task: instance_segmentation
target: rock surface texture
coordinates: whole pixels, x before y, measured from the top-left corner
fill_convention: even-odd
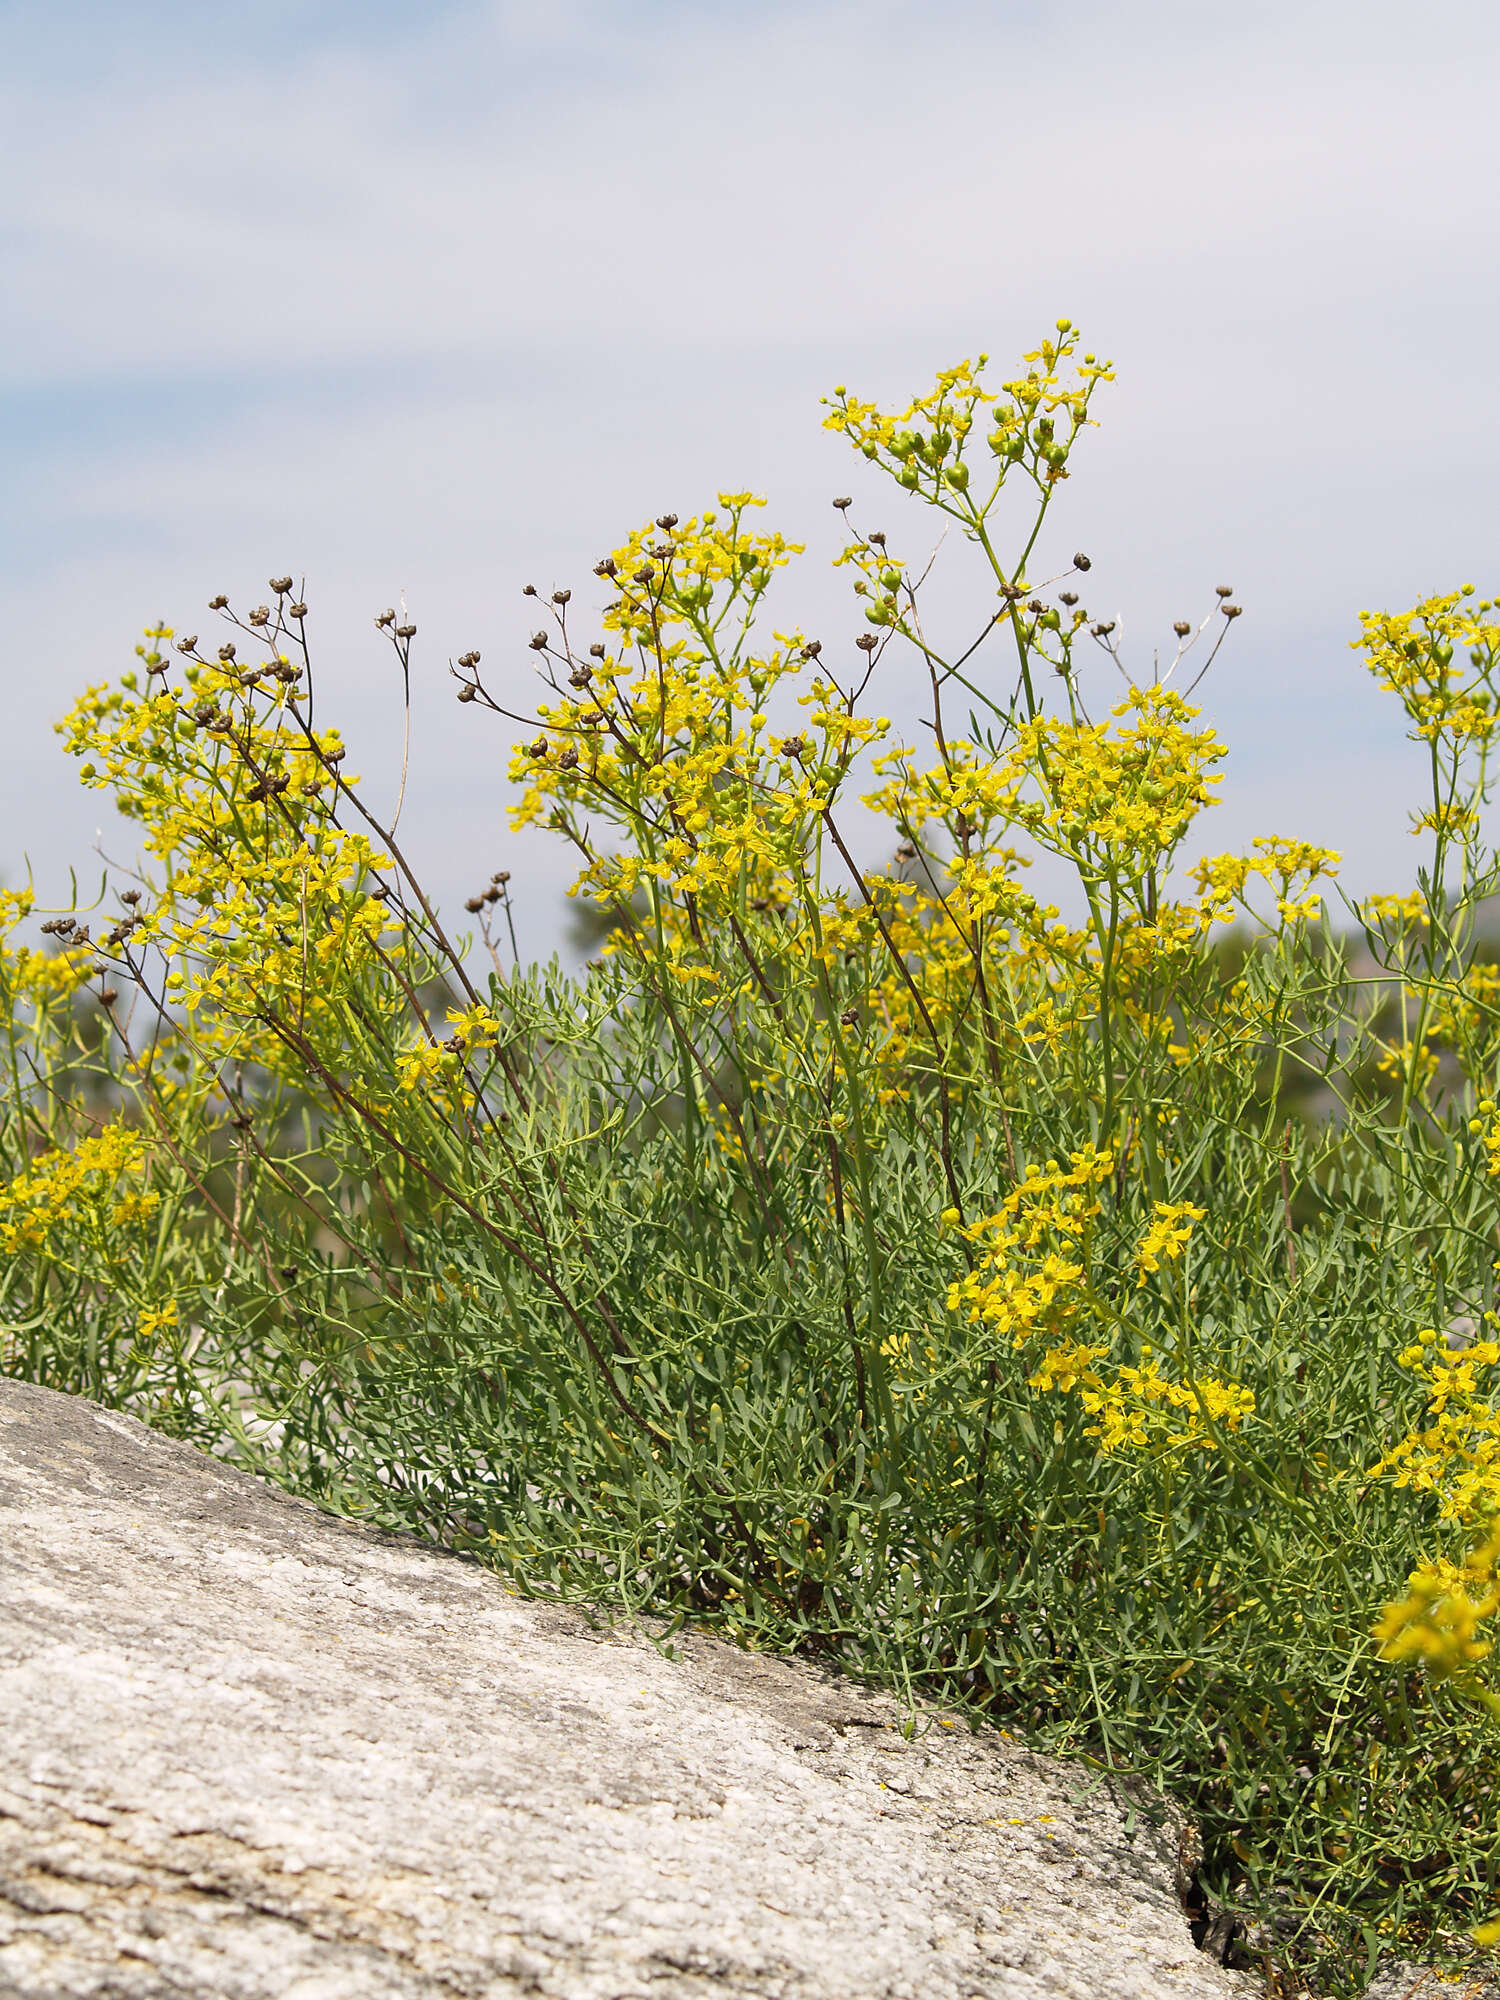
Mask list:
[[[1040,2000],[1218,2000],[1256,1990],[1195,1952],[1174,1890],[1178,1829],[1089,1784],[1086,1774],[935,1721],[907,1741],[895,1702],[805,1668],[694,1639],[674,1662],[639,1635],[602,1634],[575,1612],[519,1598],[483,1568],[331,1518],[126,1418],[22,1384],[0,1383],[0,1994],[90,2000],[436,2000],[441,1996],[557,1996],[559,2000],[763,1996],[777,2000]]]

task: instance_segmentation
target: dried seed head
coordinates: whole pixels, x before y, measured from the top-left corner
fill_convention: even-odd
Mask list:
[[[822,649],[822,641],[814,639],[807,642],[803,649],[803,654],[805,658],[816,659],[820,657]]]
[[[648,566],[644,566],[633,574],[633,581],[643,586],[649,586],[654,580],[655,572]]]
[[[218,650],[218,658],[221,663],[229,663],[235,659],[236,649],[232,641],[221,646]]]
[[[1222,605],[1223,615],[1228,619],[1233,619],[1242,615],[1242,606],[1227,602]]]
[[[1226,599],[1232,597],[1233,593],[1233,586],[1227,585],[1220,585],[1215,587],[1216,595],[1221,599]]]
[[[118,999],[118,992],[114,987],[106,986],[99,993],[99,1002],[106,1008],[113,1006]]]
[[[667,513],[656,518],[655,525],[664,531],[671,531],[678,523],[678,516],[674,513]]]
[[[397,613],[393,607],[388,607],[376,616],[374,621],[378,629],[384,629],[395,624]]]
[[[914,860],[917,855],[917,849],[914,843],[904,839],[895,849],[897,859],[906,862]]]
[[[504,869],[494,872],[491,878],[492,882],[503,887],[511,878],[511,871]]]
[[[562,606],[567,604],[571,597],[571,590],[565,588],[552,592],[552,602],[556,605]]]
[[[417,629],[416,624],[409,622],[397,625],[394,629],[396,637],[403,640],[408,640],[416,635]]]
[[[1059,594],[1059,600],[1064,606],[1071,607],[1078,603],[1078,594],[1070,591],[1064,591]]]
[[[875,530],[869,533],[868,538],[869,542],[884,549],[887,537],[883,531]]]
[[[306,619],[308,607],[302,600],[291,604],[288,608],[288,615],[299,622]]]
[[[1116,621],[1110,620],[1095,623],[1092,628],[1093,635],[1098,638],[1106,638],[1114,631]]]
[[[1009,583],[1001,586],[1000,595],[1009,603],[1015,603],[1026,594],[1023,586],[1013,583]]]
[[[209,600],[208,609],[215,611],[220,611],[228,608],[229,601],[226,595],[218,594]]]
[[[126,904],[133,907],[140,902],[142,892],[137,889],[129,889],[121,893],[120,900]]]
[[[461,703],[472,703],[476,697],[476,689],[470,684],[465,684],[457,690],[457,700]]]
[[[591,658],[600,659],[604,659],[606,650],[602,643],[596,643],[589,646],[589,654]]]
[[[534,597],[538,594],[536,588],[533,584],[529,584],[524,585],[522,594],[529,597]]]
[[[1041,600],[1033,598],[1028,602],[1027,607],[1028,611],[1035,615],[1041,615],[1044,611],[1046,607]]]
[[[539,759],[547,755],[548,743],[545,734],[541,734],[526,746],[526,754],[534,759]]]
[[[268,606],[261,605],[254,608],[249,612],[247,622],[253,627],[259,628],[267,624],[271,614]]]
[[[840,1016],[841,1025],[854,1026],[858,1025],[860,1018],[859,1009],[853,1005],[843,1011]]]
[[[848,496],[835,497],[832,503],[835,509],[842,512],[848,509],[852,504],[852,498]]]
[[[855,642],[857,648],[864,651],[871,652],[878,646],[879,641],[876,635],[872,633],[868,633],[859,636]]]
[[[614,579],[618,574],[618,566],[612,557],[606,557],[594,566],[594,574],[599,576]]]
[[[502,893],[501,889],[491,884],[483,893],[482,900],[485,905],[493,905],[501,899]]]
[[[576,689],[581,689],[588,686],[592,677],[590,669],[584,666],[580,666],[569,675],[569,684]]]
[[[544,631],[534,633],[528,643],[530,650],[543,651],[547,650],[549,642],[548,634]]]
[[[290,575],[281,577],[273,577],[268,580],[268,586],[276,596],[283,596],[289,594],[293,587],[293,579]]]
[[[192,634],[176,642],[176,650],[185,655],[191,654],[196,648],[198,642],[197,635]]]
[[[464,906],[469,913],[479,913],[485,906],[485,900],[483,896],[475,896],[466,899]]]
[[[1179,639],[1187,637],[1192,629],[1189,621],[1180,620],[1174,622],[1172,629]]]
[[[558,760],[559,768],[563,770],[571,770],[577,767],[579,760],[577,749],[570,746],[561,755]]]
[[[1091,560],[1087,555],[1081,552],[1076,552],[1072,562],[1076,569],[1082,572],[1087,572],[1092,568]]]

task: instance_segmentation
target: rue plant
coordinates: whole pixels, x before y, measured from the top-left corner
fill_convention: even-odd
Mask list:
[[[1500,970],[1485,957],[1480,919],[1500,876],[1483,832],[1500,620],[1467,590],[1363,621],[1359,645],[1429,759],[1416,891],[1335,907],[1337,855],[1281,834],[1217,855],[1198,838],[1225,752],[1190,696],[1240,612],[1228,588],[1149,680],[1132,679],[1113,624],[1084,608],[1089,558],[1057,554],[1055,519],[1108,369],[1064,321],[1005,383],[966,361],[897,413],[836,390],[826,422],[893,483],[897,535],[837,502],[858,633],[819,640],[780,607],[796,547],[745,492],[645,524],[599,564],[596,620],[554,591],[530,643],[546,688],[536,713],[512,718],[474,651],[453,663],[457,699],[515,734],[516,820],[567,841],[607,941],[584,976],[514,964],[504,869],[468,901],[478,939],[450,928],[363,791],[318,704],[307,606],[287,576],[243,616],[218,597],[219,642],[153,629],[132,672],[82,695],[62,727],[83,776],[140,827],[141,863],[30,935],[31,894],[4,898],[7,1063],[0,1103],[0,1335],[7,1372],[112,1402],[335,1507],[469,1549],[532,1589],[713,1626],[748,1645],[806,1651],[1109,1772],[1144,1774],[1191,1800],[1205,1830],[1202,1894],[1239,1915],[1242,1962],[1353,1993],[1382,1948],[1460,1953],[1495,1901],[1497,1750],[1487,1637],[1500,1604],[1500,1343],[1492,1336],[1500,1220]],[[923,510],[941,515],[992,608],[951,646]],[[1072,880],[1065,914],[1024,885],[1038,853]],[[408,680],[415,627],[376,619]],[[880,709],[922,709],[910,743]]]

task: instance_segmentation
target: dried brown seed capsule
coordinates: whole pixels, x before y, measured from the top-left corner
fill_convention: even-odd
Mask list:
[[[1013,583],[1001,586],[1000,594],[1009,603],[1015,603],[1025,594],[1024,587]]]
[[[523,595],[530,597],[534,597],[538,594],[534,585],[529,583],[523,586]]]
[[[113,987],[106,986],[102,988],[98,996],[101,1004],[106,1007],[112,1007],[118,999],[118,991]]]
[[[1092,628],[1093,636],[1100,638],[1107,638],[1115,628],[1115,620],[1096,622]]]
[[[291,604],[288,608],[288,615],[295,620],[300,621],[305,620],[309,606],[302,600]]]
[[[137,889],[129,889],[121,893],[121,901],[132,906],[138,904],[141,899],[142,892]]]
[[[874,633],[860,635],[855,642],[858,649],[866,651],[873,651],[879,643],[878,639]]]
[[[678,516],[674,513],[667,513],[656,518],[655,525],[664,531],[671,531],[678,523]]]
[[[374,621],[380,630],[395,624],[397,614],[393,607],[388,607],[376,616]]]
[[[875,530],[869,533],[868,538],[869,542],[884,549],[887,537],[883,531]]]
[[[799,760],[804,755],[804,741],[799,735],[792,735],[784,739],[781,746],[782,754]]]
[[[552,592],[552,602],[558,606],[566,605],[571,599],[571,590],[565,588]]]
[[[815,639],[807,642],[803,649],[804,657],[815,659],[821,656],[822,644],[820,640]]]
[[[463,1054],[465,1045],[462,1035],[455,1035],[442,1043],[443,1049],[452,1054]]]
[[[476,689],[471,685],[466,684],[457,690],[457,700],[462,704],[472,703],[476,698]]]
[[[1220,585],[1215,587],[1216,595],[1223,600],[1233,596],[1233,586],[1227,585]]]
[[[591,658],[600,659],[604,659],[606,650],[603,644],[596,643],[589,646],[589,654]]]
[[[851,1006],[843,1011],[840,1016],[841,1024],[847,1026],[857,1026],[861,1017],[857,1007]]]
[[[467,898],[463,907],[470,913],[479,913],[485,906],[485,900],[481,895]]]
[[[1226,602],[1222,607],[1223,615],[1228,619],[1233,619],[1242,615],[1242,606]]]
[[[1188,636],[1192,628],[1190,622],[1180,620],[1174,622],[1172,629],[1178,638],[1184,638]]]
[[[1046,608],[1042,601],[1034,598],[1029,601],[1027,607],[1028,611],[1035,615],[1041,615]]]
[[[1072,562],[1076,569],[1082,572],[1087,572],[1092,568],[1091,560],[1087,555],[1081,552],[1076,552]]]
[[[193,634],[186,637],[176,643],[176,648],[182,655],[191,654],[196,648],[198,642],[197,635]]]
[[[458,665],[471,670],[481,662],[481,654],[476,648],[471,650],[459,656]]]
[[[579,760],[577,749],[570,746],[558,759],[559,768],[565,770],[571,770],[577,767]]]
[[[262,627],[268,623],[271,615],[268,606],[262,605],[256,607],[249,612],[247,622],[253,627]]]
[[[832,502],[836,510],[841,511],[847,510],[852,504],[852,500],[850,496],[835,497]]]
[[[651,551],[653,558],[664,563],[670,562],[676,552],[675,545],[669,543],[653,545]]]
[[[576,689],[581,689],[589,685],[592,677],[591,670],[586,667],[580,666],[569,675],[569,684]]]
[[[538,651],[546,650],[549,643],[548,634],[544,631],[540,631],[533,634],[528,643],[530,649]]]
[[[408,622],[395,626],[395,636],[404,640],[408,640],[416,635],[417,629],[416,624]]]
[[[594,566],[594,574],[602,577],[615,578],[618,574],[618,566],[612,557],[606,557]]]
[[[294,1264],[281,1267],[279,1274],[283,1280],[288,1283],[294,1282],[299,1277],[299,1267]]]
[[[633,574],[633,581],[643,586],[649,586],[654,580],[655,572],[648,566],[644,566]]]
[[[232,641],[218,648],[218,660],[226,664],[235,660],[236,648]]]
[[[903,841],[896,847],[896,857],[900,860],[906,862],[914,860],[917,855],[917,848],[911,841]]]
[[[277,596],[283,596],[291,592],[293,585],[293,579],[290,575],[281,577],[273,577],[268,580],[268,586]]]
[[[547,755],[548,743],[545,734],[538,736],[535,740],[526,746],[526,754],[534,759],[538,759]]]
[[[228,597],[220,593],[209,600],[208,609],[218,611],[226,609],[229,603]]]
[[[503,887],[511,878],[511,871],[504,869],[494,872],[491,878],[492,882]]]
[[[348,753],[342,745],[321,752],[326,764],[335,765],[343,760]]]
[[[482,902],[487,905],[492,905],[500,901],[503,891],[498,887],[492,885],[483,893]]]

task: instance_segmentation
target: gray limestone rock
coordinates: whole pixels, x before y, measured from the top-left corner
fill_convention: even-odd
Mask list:
[[[926,1718],[909,1738],[897,1702],[814,1670],[693,1638],[673,1661],[639,1633],[601,1632],[575,1611],[519,1597],[483,1567],[337,1520],[121,1416],[29,1386],[0,1381],[0,1994],[41,2000],[396,2000],[543,1995],[563,2000],[667,2000],[719,1994],[781,2000],[1222,2000],[1255,1988],[1195,1952],[1174,1888],[1182,1823],[1006,1741]]]

